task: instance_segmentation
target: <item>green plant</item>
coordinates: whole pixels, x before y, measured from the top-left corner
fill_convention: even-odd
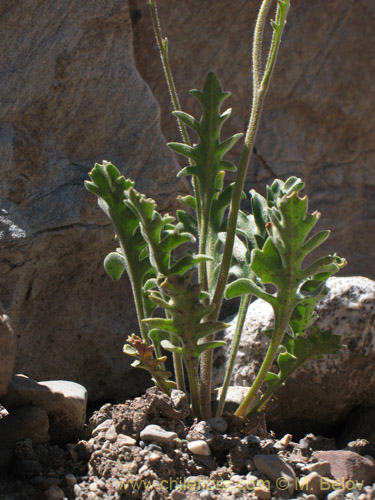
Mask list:
[[[185,208],[176,211],[176,218],[158,213],[154,201],[137,192],[132,181],[124,178],[111,163],[96,164],[84,185],[99,198],[99,204],[113,223],[120,248],[106,256],[104,266],[113,279],[119,279],[125,270],[130,278],[142,338],[132,335],[123,350],[137,359],[133,365],[148,370],[159,389],[167,393],[174,387],[186,391],[185,371],[187,375],[193,413],[198,419],[210,417],[211,379],[213,349],[222,346],[223,342],[215,340],[215,334],[228,325],[218,320],[223,297],[241,296],[236,330],[217,414],[222,412],[247,309],[253,296],[260,297],[272,305],[275,315],[274,331],[265,332],[270,338],[270,345],[256,380],[236,413],[241,416],[260,410],[287,377],[310,359],[338,351],[341,340],[330,331],[321,331],[313,324],[316,318],[314,307],[327,292],[326,280],[344,265],[345,261],[335,255],[321,258],[303,268],[303,260],[329,236],[328,230],[309,235],[319,217],[319,213],[308,214],[307,198],[299,195],[304,186],[300,179],[291,176],[285,183],[278,179],[268,188],[266,199],[251,190],[251,214],[245,214],[240,208],[246,172],[259,123],[263,102],[269,86],[289,8],[289,0],[277,0],[270,49],[264,67],[261,61],[263,34],[272,0],[263,0],[257,19],[253,47],[253,96],[251,114],[238,167],[224,159],[225,155],[243,135],[238,133],[221,141],[222,124],[230,117],[230,110],[221,111],[221,106],[230,93],[224,92],[216,75],[209,72],[201,91],[190,91],[202,106],[202,117],[198,119],[181,111],[168,62],[168,42],[161,37],[155,0],[149,0],[157,40],[183,142],[169,144],[170,148],[187,158],[190,163],[177,174],[192,177],[193,194],[179,199]],[[165,370],[162,349],[172,352],[176,382],[170,380],[171,374]],[[196,243],[197,253],[187,252],[177,259],[173,250],[187,243]],[[235,183],[226,184],[224,173],[229,170],[236,171]],[[270,372],[271,365],[277,356],[279,374]],[[258,402],[257,393],[265,382],[268,388]],[[187,128],[197,136],[197,144],[191,144]],[[268,292],[267,283],[275,287],[275,293]]]

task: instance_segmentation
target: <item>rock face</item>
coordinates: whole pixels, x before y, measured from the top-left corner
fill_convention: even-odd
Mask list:
[[[67,379],[79,382],[87,388],[92,399],[123,397],[140,393],[149,381],[148,375],[130,368],[131,359],[122,354],[122,345],[137,326],[130,288],[126,278],[116,284],[105,274],[102,263],[106,253],[116,248],[110,223],[98,207],[95,197],[84,189],[83,183],[95,161],[110,160],[137,183],[138,189],[157,199],[161,208],[171,208],[170,193],[176,194],[183,185],[175,179],[177,166],[175,158],[166,146],[159,128],[159,108],[149,89],[136,70],[133,58],[131,21],[127,4],[121,0],[111,0],[102,5],[60,1],[53,3],[32,1],[25,5],[6,0],[1,7],[0,26],[3,34],[2,51],[2,91],[0,132],[2,151],[0,194],[0,279],[1,301],[12,318],[18,344],[16,371],[26,373],[37,380]]]
[[[343,346],[340,355],[330,355],[321,360],[314,361],[287,380],[286,385],[277,391],[274,398],[267,406],[267,421],[273,430],[287,428],[297,434],[311,431],[320,432],[346,416],[353,408],[362,404],[369,406],[375,406],[375,376],[373,372],[373,364],[375,360],[375,282],[363,277],[341,278],[334,277],[328,280],[329,293],[318,307],[319,318],[317,324],[322,329],[333,328],[333,332],[340,335]],[[269,305],[263,301],[257,299],[249,309],[233,376],[232,384],[249,386],[255,377],[267,348],[267,339],[262,333],[265,329],[272,328],[273,312]],[[235,327],[234,320],[225,337],[229,345],[219,354],[216,363],[221,366],[228,357],[231,337]],[[218,370],[216,376],[216,383],[221,383]]]
[[[0,285],[2,301],[12,319],[18,347],[15,369],[37,379],[69,379],[86,386],[91,399],[128,397],[141,392],[150,381],[146,373],[133,370],[121,350],[125,340],[137,327],[131,292],[126,278],[115,284],[103,273],[102,258],[115,247],[112,228],[82,184],[95,161],[110,160],[127,176],[137,181],[137,188],[157,200],[161,209],[172,210],[174,196],[187,187],[175,179],[177,160],[167,148],[159,126],[159,109],[152,92],[163,108],[162,129],[169,141],[178,139],[178,132],[170,113],[169,98],[155,46],[146,0],[110,0],[102,4],[58,0],[53,2],[30,0],[27,4],[4,0],[0,8],[2,97],[0,105],[1,178],[0,187]],[[375,259],[370,257],[370,239],[375,228],[373,164],[375,135],[373,85],[375,61],[368,57],[368,48],[375,40],[375,33],[369,20],[375,13],[372,2],[341,0],[306,2],[294,0],[280,56],[266,105],[246,186],[261,189],[276,176],[300,175],[306,182],[313,207],[323,211],[322,226],[333,229],[329,251],[336,251],[350,262],[344,273],[375,275]],[[209,2],[172,0],[160,3],[160,20],[170,43],[170,59],[184,109],[199,114],[198,106],[186,93],[192,87],[201,87],[207,71],[215,70],[232,97],[228,103],[235,111],[225,133],[244,131],[251,91],[249,79],[250,44],[256,11],[252,2],[223,0]],[[238,161],[238,146],[230,159]]]
[[[306,182],[311,207],[322,212],[320,228],[333,230],[326,247],[331,252],[347,258],[348,264],[343,275],[363,275],[375,279],[375,264],[373,238],[375,227],[375,178],[373,169],[375,136],[375,89],[373,85],[375,73],[375,60],[368,57],[368,47],[375,43],[375,34],[370,20],[375,16],[375,3],[362,0],[354,3],[349,0],[316,0],[309,2],[294,0],[291,6],[274,74],[266,100],[245,190],[253,188],[263,192],[266,183],[272,182],[272,174],[283,179],[290,175],[297,175]],[[199,106],[187,92],[193,88],[201,88],[206,74],[211,70],[217,73],[225,89],[233,94],[222,106],[234,108],[224,133],[243,132],[249,113],[251,90],[250,74],[251,56],[250,44],[257,9],[253,2],[222,0],[202,2],[197,0],[158,2],[160,20],[164,36],[168,37],[169,57],[182,108],[190,113],[200,113]],[[176,126],[170,115],[169,99],[153,37],[146,0],[137,0],[136,5],[144,14],[135,25],[135,57],[141,74],[148,83],[162,107],[162,128],[168,140],[179,139]],[[231,158],[238,163],[239,142]]]
[[[3,314],[0,306],[0,308],[0,380],[0,396],[6,393],[9,382],[13,373],[14,364],[15,356],[15,345],[13,332],[9,324],[7,315]]]

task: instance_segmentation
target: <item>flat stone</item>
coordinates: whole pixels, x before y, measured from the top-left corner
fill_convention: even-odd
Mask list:
[[[123,434],[118,434],[117,439],[117,446],[131,446],[135,445],[137,441],[133,438],[127,435]]]
[[[140,438],[145,441],[154,441],[168,444],[173,443],[174,439],[178,437],[176,433],[167,431],[161,427],[157,425],[149,425],[143,429],[140,433]]]
[[[106,433],[113,423],[113,420],[111,419],[107,419],[98,425],[98,426],[93,429],[92,434],[93,437],[97,436],[100,432]]]
[[[186,498],[186,494],[184,492],[176,490],[173,490],[170,495],[171,499],[172,500],[185,500]]]
[[[36,404],[45,410],[48,415],[50,423],[50,434],[52,439],[69,441],[75,438],[79,433],[85,423],[87,399],[87,391],[82,385],[69,381],[61,380],[38,382],[26,376],[18,374],[13,376],[9,385],[7,393],[1,398],[1,402],[5,407],[10,409],[19,408],[32,403]]]
[[[362,456],[355,452],[342,450],[332,450],[330,451],[319,451],[314,453],[314,456],[321,461],[327,461],[330,463],[332,476],[338,481],[344,481],[353,480],[359,483],[363,482],[364,485],[371,485],[375,480],[375,463],[369,459]]]
[[[301,469],[301,473],[308,474],[312,472],[317,472],[319,475],[324,476],[329,476],[331,473],[331,466],[329,462],[327,461],[323,461],[319,462],[313,463],[308,464]]]
[[[197,455],[207,456],[211,456],[211,451],[209,445],[203,440],[196,440],[187,443],[187,446],[190,452]]]
[[[264,455],[258,454],[253,457],[254,464],[259,472],[264,475],[269,479],[276,482],[283,479],[281,488],[288,491],[290,495],[294,492],[295,488],[295,484],[296,478],[295,473],[291,466],[286,463],[280,456],[276,455]],[[288,482],[288,487],[285,487],[285,482]]]

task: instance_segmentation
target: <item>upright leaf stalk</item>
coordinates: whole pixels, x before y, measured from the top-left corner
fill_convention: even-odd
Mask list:
[[[260,120],[263,105],[275,64],[287,15],[290,5],[290,0],[277,0],[276,20],[272,22],[273,32],[270,49],[265,69],[262,75],[262,57],[263,35],[269,10],[273,0],[264,0],[259,11],[255,29],[253,47],[253,95],[251,113],[239,164],[232,196],[232,201],[228,219],[226,240],[224,247],[222,262],[217,284],[212,302],[215,308],[209,319],[217,319],[223,299],[224,291],[227,282],[236,230],[237,220],[246,174]],[[201,364],[201,389],[202,409],[205,420],[209,418],[211,411],[210,407],[212,382],[212,373],[213,355],[212,351],[208,351],[202,355]]]

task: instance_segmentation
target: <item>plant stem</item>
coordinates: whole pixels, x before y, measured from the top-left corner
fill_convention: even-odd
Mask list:
[[[192,407],[192,413],[198,420],[202,420],[202,412],[200,394],[200,390],[198,372],[198,361],[199,360],[188,354],[184,359],[188,375],[190,395],[190,399]]]
[[[142,296],[142,284],[134,277],[132,268],[129,264],[129,257],[127,252],[126,237],[121,227],[121,224],[117,224],[118,216],[111,208],[109,211],[109,215],[112,222],[125,258],[126,271],[128,275],[132,290],[137,316],[140,331],[143,340],[149,345],[150,341],[148,334],[148,329],[145,323],[141,322],[145,317]]]
[[[162,39],[160,24],[157,11],[156,0],[147,0],[151,10],[151,14],[155,35],[159,49],[161,59],[172,103],[173,109],[176,111],[180,111],[181,107],[171,71],[168,58],[168,42],[167,38]],[[193,177],[192,182],[195,195],[198,228],[200,228],[202,221],[202,209],[201,202],[200,187],[197,179]],[[186,145],[191,145],[190,138],[184,123],[179,119],[177,118],[183,141]],[[200,266],[205,265],[202,262]]]
[[[180,355],[176,353],[173,353],[173,363],[176,380],[177,389],[182,391],[186,393],[185,377],[184,376],[183,366],[182,359]],[[171,335],[171,337],[171,342],[173,339]]]
[[[226,396],[231,379],[233,370],[240,341],[244,323],[246,318],[246,314],[251,300],[251,295],[249,294],[241,297],[241,301],[237,318],[234,336],[232,342],[230,354],[226,370],[225,376],[218,406],[216,414],[216,417],[220,417],[222,415],[225,403]]]
[[[278,294],[283,298],[283,302],[274,308],[275,314],[275,323],[272,338],[265,357],[255,380],[249,391],[241,404],[235,413],[238,416],[245,416],[248,412],[251,403],[264,382],[267,374],[271,368],[278,351],[279,347],[289,323],[290,317],[293,311],[294,297],[297,289],[288,290],[290,289],[286,288],[284,290],[280,290]]]
[[[212,302],[216,306],[209,318],[215,320],[218,316],[223,299],[224,290],[227,282],[236,230],[238,212],[240,207],[241,197],[248,166],[260,120],[264,99],[269,87],[269,83],[276,60],[279,46],[289,4],[289,0],[285,0],[286,10],[283,17],[280,21],[281,28],[278,32],[274,29],[271,45],[271,50],[268,57],[265,71],[261,81],[262,67],[262,45],[264,29],[271,4],[273,0],[263,0],[257,19],[254,36],[253,51],[253,73],[254,77],[252,106],[249,123],[241,155],[232,197],[231,206],[228,219],[226,239],[224,247],[222,262],[216,287]],[[210,405],[211,393],[213,352],[209,350],[202,354],[201,365],[201,392],[203,415],[205,419],[210,418]],[[280,5],[278,0],[277,20]],[[205,341],[212,341],[213,337],[211,336]]]

